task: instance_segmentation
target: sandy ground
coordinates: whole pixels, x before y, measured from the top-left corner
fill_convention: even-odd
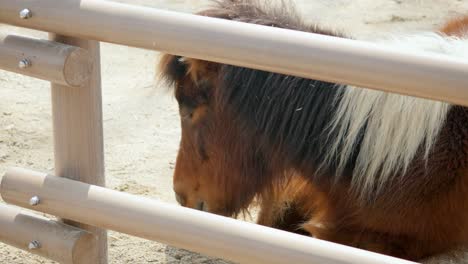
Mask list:
[[[134,194],[146,196],[175,204],[172,190],[171,178],[180,134],[177,106],[169,91],[154,81],[154,69],[157,53],[149,51],[102,43],[103,107],[107,184],[109,188]],[[48,83],[1,71],[0,73],[0,174],[11,166],[19,166],[42,171],[53,172],[53,163],[50,96]],[[435,28],[447,18],[468,13],[468,0],[297,0],[297,4],[307,20],[313,21],[349,32],[361,38],[370,38],[390,32],[408,32]],[[212,259],[168,246],[116,233],[109,232],[110,263],[226,263],[221,260]],[[188,0],[117,0],[123,2],[186,12],[197,10],[206,5],[206,1]],[[52,262],[0,244],[0,263],[25,264]],[[0,26],[0,32],[9,32],[45,37],[44,33],[31,31],[4,26]]]

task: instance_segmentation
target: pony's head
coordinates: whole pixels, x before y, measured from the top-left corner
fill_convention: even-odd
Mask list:
[[[256,189],[255,174],[265,172],[260,155],[252,144],[252,139],[242,137],[240,130],[231,124],[231,120],[227,120],[223,109],[216,104],[214,94],[217,88],[221,65],[215,63],[166,54],[162,58],[160,64],[160,71],[162,76],[175,90],[175,97],[178,103],[181,123],[181,140],[174,173],[173,184],[177,201],[184,206],[227,216],[233,216],[247,208],[254,198]]]
[[[222,207],[214,204],[221,204],[219,197],[214,197],[217,193],[214,185],[213,166],[213,153],[212,146],[206,139],[213,138],[213,121],[212,94],[214,87],[214,79],[209,79],[208,74],[216,72],[215,64],[193,60],[166,54],[161,59],[160,67],[162,76],[175,88],[175,97],[178,103],[182,135],[173,178],[173,184],[177,201],[183,206],[206,211]]]

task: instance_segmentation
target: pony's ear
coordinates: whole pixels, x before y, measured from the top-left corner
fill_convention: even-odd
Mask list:
[[[220,64],[215,63],[196,59],[188,58],[181,59],[185,62],[188,67],[188,71],[187,72],[195,83],[204,82],[208,82],[213,83],[218,75]]]
[[[174,83],[179,82],[185,79],[189,76],[192,82],[196,84],[202,81],[205,82],[214,82],[214,81],[218,75],[220,64],[212,62],[167,54],[164,54],[160,60],[159,67],[159,71],[162,79],[167,80],[170,84]]]
[[[221,65],[216,63],[201,60],[166,54],[164,54],[161,58],[159,65],[159,70],[161,79],[174,89],[175,96],[179,104],[192,110],[196,107],[207,104],[211,101],[214,89],[215,89]]]

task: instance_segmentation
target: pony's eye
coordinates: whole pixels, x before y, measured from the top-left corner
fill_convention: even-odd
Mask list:
[[[191,124],[195,125],[196,124],[200,124],[204,123],[204,119],[206,122],[206,114],[208,110],[207,106],[205,105],[199,105],[191,107],[192,106],[185,106],[181,105],[179,109],[179,112],[182,122],[187,122],[187,124]]]
[[[186,106],[180,106],[179,112],[180,116],[183,121],[186,120],[191,120],[193,117],[193,115],[195,108]]]

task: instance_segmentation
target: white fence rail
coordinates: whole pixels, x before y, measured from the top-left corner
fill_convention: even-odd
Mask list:
[[[90,233],[80,229],[34,214],[25,211],[12,206],[0,204],[0,241],[10,245],[21,249],[30,251],[36,254],[64,264],[83,263],[92,263],[93,260],[89,254],[90,250],[95,246],[95,237]]]
[[[3,61],[0,65],[0,69],[9,71],[49,81],[63,85],[75,87],[80,87],[87,83],[90,75],[90,72],[93,67],[90,55],[85,49],[50,41],[36,39],[13,35],[0,35],[0,57]]]

